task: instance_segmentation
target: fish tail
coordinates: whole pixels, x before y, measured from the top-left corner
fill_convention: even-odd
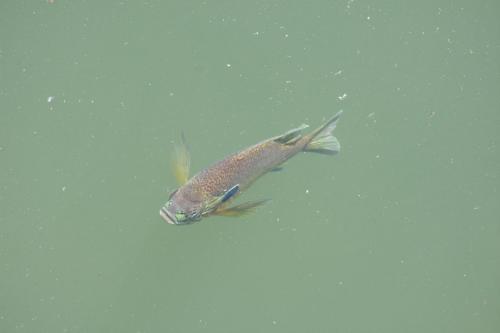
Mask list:
[[[340,144],[338,140],[332,133],[336,126],[337,122],[341,115],[343,111],[339,111],[338,113],[317,129],[310,134],[310,141],[305,145],[304,150],[305,151],[315,152],[319,153],[332,155],[338,153],[340,150]]]

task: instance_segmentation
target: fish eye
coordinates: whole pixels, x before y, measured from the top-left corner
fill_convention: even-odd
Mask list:
[[[185,213],[181,212],[177,212],[176,214],[175,212],[175,217],[178,222],[181,222],[186,220],[187,218]]]

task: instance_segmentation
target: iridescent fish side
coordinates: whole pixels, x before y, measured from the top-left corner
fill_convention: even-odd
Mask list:
[[[240,216],[250,212],[268,200],[251,201],[229,207],[229,202],[251,185],[256,179],[270,171],[277,169],[283,163],[301,151],[333,155],[340,151],[340,145],[337,139],[332,134],[342,113],[341,110],[320,127],[308,134],[302,136],[302,131],[309,126],[304,124],[281,135],[268,139],[228,156],[222,160],[204,169],[189,179],[190,155],[183,135],[179,148],[177,147],[173,165],[174,173],[180,187],[171,193],[167,202],[160,210],[160,215],[167,223],[179,225],[190,224],[210,215],[235,216]]]

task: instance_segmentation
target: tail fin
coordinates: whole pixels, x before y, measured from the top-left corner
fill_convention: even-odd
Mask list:
[[[336,126],[337,122],[341,115],[343,111],[339,111],[339,112],[319,128],[312,132],[311,137],[311,141],[305,146],[304,150],[307,151],[315,152],[332,155],[338,153],[340,150],[340,144],[336,137],[332,135],[332,133]]]

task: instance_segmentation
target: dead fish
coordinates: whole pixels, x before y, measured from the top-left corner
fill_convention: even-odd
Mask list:
[[[298,153],[304,151],[333,155],[340,151],[339,141],[332,134],[342,113],[341,110],[320,127],[306,135],[302,135],[302,131],[309,126],[304,124],[283,134],[268,139],[228,156],[201,171],[189,179],[190,155],[183,135],[181,144],[177,147],[173,167],[175,176],[180,186],[170,194],[168,201],[160,210],[160,215],[167,223],[181,225],[190,224],[210,215],[235,216],[245,215],[268,200],[251,201],[231,206],[229,206],[230,201],[247,188],[258,178],[270,171],[275,170],[283,163]]]

